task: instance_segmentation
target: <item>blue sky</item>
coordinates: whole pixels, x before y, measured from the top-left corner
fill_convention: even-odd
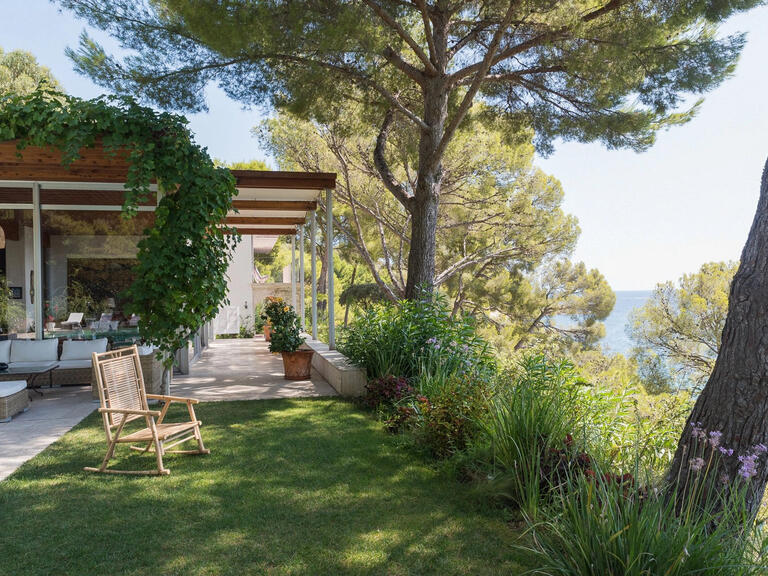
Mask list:
[[[738,258],[754,214],[762,168],[768,154],[768,107],[764,103],[768,85],[765,63],[768,52],[768,7],[762,7],[728,21],[721,33],[748,32],[748,42],[734,77],[708,95],[697,117],[688,124],[660,134],[657,143],[649,152],[609,151],[596,144],[560,143],[552,157],[538,159],[542,168],[563,181],[566,210],[578,217],[583,231],[574,257],[601,271],[615,290],[650,289],[658,282],[674,279],[708,261]],[[3,17],[0,21],[0,46],[5,50],[22,49],[32,51],[41,63],[49,67],[70,94],[86,98],[100,95],[102,89],[75,73],[64,53],[65,46],[74,45],[85,24],[60,11],[46,0],[3,0]],[[208,91],[210,113],[190,116],[191,126],[199,143],[207,147],[212,155],[225,160],[268,159],[249,131],[263,116],[263,111],[242,109],[212,86]],[[105,37],[95,32],[94,36],[111,44]]]

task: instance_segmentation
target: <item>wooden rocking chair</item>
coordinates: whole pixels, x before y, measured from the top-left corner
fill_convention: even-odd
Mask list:
[[[200,431],[201,422],[196,419],[193,405],[199,401],[189,398],[146,394],[137,346],[103,353],[93,353],[93,361],[100,402],[99,411],[102,415],[107,443],[107,451],[100,468],[86,467],[85,471],[119,474],[144,475],[167,475],[171,471],[164,467],[162,456],[168,453],[195,454],[207,454],[211,452],[204,447]],[[116,446],[121,443],[128,443],[131,449],[144,453],[155,450],[157,469],[136,471],[107,469],[108,462],[113,457]],[[172,402],[186,402],[189,414],[189,421],[178,423],[165,423],[164,419]],[[147,427],[130,433],[123,432],[126,424],[143,419]],[[197,450],[171,450],[169,449],[190,440],[197,440]],[[147,399],[156,399],[164,402],[161,410],[149,410]]]

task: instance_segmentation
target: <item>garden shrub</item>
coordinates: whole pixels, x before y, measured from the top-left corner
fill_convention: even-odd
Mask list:
[[[481,441],[488,446],[487,462],[493,490],[532,517],[537,515],[545,497],[560,480],[563,472],[572,468],[584,470],[591,466],[593,457],[587,454],[587,439],[592,440],[589,447],[600,451],[590,433],[590,421],[596,416],[590,409],[604,409],[584,401],[584,388],[572,364],[567,361],[552,362],[541,356],[528,356],[500,375],[480,421],[482,429]]]
[[[238,338],[253,338],[255,333],[253,317],[249,315],[240,318],[240,325],[238,333]]]
[[[301,336],[301,330],[299,318],[292,305],[285,304],[281,302],[282,306],[278,307],[269,313],[269,317],[271,326],[271,337],[269,343],[269,352],[294,352],[300,348],[305,342],[305,338]]]
[[[286,310],[287,304],[283,298],[275,296],[268,296],[264,301],[262,305],[262,312],[260,316],[261,321],[273,325],[281,322],[282,316],[288,311]]]
[[[478,423],[485,406],[485,387],[482,381],[473,381],[459,377],[451,377],[438,392],[430,396],[422,394],[413,399],[410,426],[417,442],[435,457],[441,459],[449,457],[457,452],[465,450],[478,431]]]
[[[391,407],[399,401],[413,393],[413,388],[404,377],[386,376],[370,380],[366,386],[366,393],[364,399],[364,404],[370,408]]]
[[[452,317],[448,306],[442,297],[436,295],[420,300],[375,305],[368,309],[339,334],[339,349],[352,363],[365,369],[369,379],[391,376],[404,377],[409,379],[426,378],[438,369],[445,374],[460,372],[492,372],[495,362],[486,341],[477,335],[473,319],[462,317]]]
[[[766,543],[750,526],[742,495],[736,490],[725,502],[717,498],[705,501],[699,486],[687,486],[681,511],[675,509],[675,494],[667,494],[663,491],[639,488],[631,478],[606,474],[571,476],[558,493],[552,506],[545,508],[545,520],[529,525],[532,536],[530,549],[531,563],[537,567],[537,573],[567,576],[645,576],[650,575],[681,576],[702,574],[744,576],[764,574],[766,569],[761,559]],[[706,479],[706,469],[702,469],[699,481]]]
[[[390,409],[386,419],[387,429],[395,433],[406,429],[413,433],[416,442],[436,457],[445,458],[465,448],[476,433],[479,416],[485,404],[486,390],[496,371],[495,360],[486,341],[476,334],[473,319],[452,316],[443,298],[435,296],[422,300],[378,305],[368,310],[344,331],[340,339],[340,349],[354,364],[364,367],[370,380],[367,387],[366,404]]]
[[[590,416],[589,426],[585,430],[589,437],[586,443],[599,446],[614,467],[624,470],[633,470],[637,464],[642,471],[658,478],[665,474],[673,456],[685,422],[693,404],[692,396],[687,390],[673,393],[649,394],[633,373],[627,373],[631,366],[621,355],[606,356],[598,350],[578,353],[575,358],[580,379],[584,384],[581,393],[581,409]]]

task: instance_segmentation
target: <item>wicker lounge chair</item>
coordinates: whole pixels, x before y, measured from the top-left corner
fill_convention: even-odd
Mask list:
[[[171,472],[163,465],[163,455],[169,453],[196,454],[209,454],[209,450],[205,448],[200,432],[201,422],[197,420],[193,406],[198,400],[170,396],[146,394],[138,351],[134,346],[105,353],[93,353],[93,362],[99,395],[100,405],[99,410],[102,414],[107,443],[107,451],[100,468],[85,467],[86,471],[120,474],[140,474],[165,475]],[[106,467],[113,456],[116,446],[121,443],[127,443],[133,449],[144,453],[154,451],[156,458],[156,469],[136,471],[110,469]],[[178,423],[163,422],[171,402],[186,402],[190,420]],[[190,440],[196,440],[197,450],[171,450],[169,449]],[[127,424],[142,419],[146,427],[130,432],[125,430]],[[165,402],[161,410],[149,410],[147,399],[155,399]]]

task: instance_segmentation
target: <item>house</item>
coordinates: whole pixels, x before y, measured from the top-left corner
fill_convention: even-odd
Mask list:
[[[82,157],[68,167],[62,166],[61,153],[54,149],[29,147],[19,159],[14,141],[0,142],[0,282],[7,282],[7,298],[0,297],[0,338],[73,339],[107,337],[113,346],[138,340],[141,319],[127,312],[124,291],[132,282],[138,244],[145,229],[153,225],[157,196],[143,202],[134,218],[122,218],[123,195],[128,165],[121,157],[107,154],[99,147],[82,151]],[[222,307],[213,325],[215,333],[237,332],[241,319],[253,313],[253,237],[274,238],[280,235],[294,235],[314,212],[320,194],[335,187],[335,174],[234,170],[238,193],[226,223],[239,231],[243,238],[229,265],[229,305]],[[73,313],[82,315],[81,322],[71,322]],[[151,191],[160,194],[154,184]]]

